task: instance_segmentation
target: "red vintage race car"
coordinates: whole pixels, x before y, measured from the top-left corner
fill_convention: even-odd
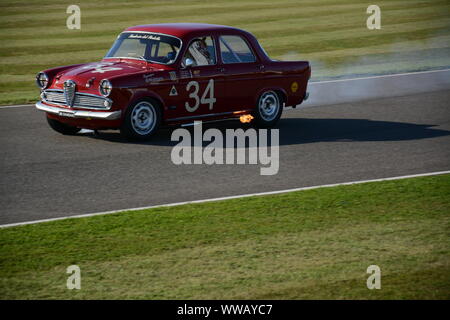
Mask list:
[[[46,112],[49,125],[55,130],[64,134],[75,134],[83,128],[98,130],[103,129],[119,129],[124,136],[134,139],[147,139],[162,125],[189,124],[196,120],[202,121],[241,117],[253,120],[258,127],[272,127],[279,120],[284,106],[296,106],[307,98],[307,85],[311,72],[310,64],[306,61],[283,62],[270,59],[253,35],[237,28],[209,24],[175,23],[134,26],[122,32],[101,62],[73,65],[44,70],[36,75],[36,82],[41,90],[40,101],[36,103],[36,108]]]

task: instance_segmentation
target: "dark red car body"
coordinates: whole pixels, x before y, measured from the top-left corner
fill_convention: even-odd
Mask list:
[[[240,29],[224,26],[204,24],[178,23],[180,24],[161,24],[136,26],[128,28],[123,32],[138,32],[170,35],[179,38],[182,42],[179,54],[174,62],[168,65],[153,63],[145,60],[121,58],[104,58],[101,62],[60,67],[43,71],[48,77],[48,85],[41,92],[41,101],[36,104],[37,108],[47,112],[48,117],[63,123],[80,128],[99,129],[121,128],[127,108],[135,102],[145,98],[151,98],[159,102],[162,113],[161,124],[181,124],[199,120],[209,120],[236,117],[245,114],[251,114],[257,104],[258,98],[264,91],[271,90],[277,93],[286,106],[295,106],[301,103],[306,97],[307,84],[311,73],[310,64],[306,61],[298,61],[288,62],[271,60],[253,35]],[[218,51],[216,64],[212,65],[184,68],[181,61],[188,44],[197,37],[210,36],[214,39],[216,48],[219,52],[218,37],[223,35],[237,35],[245,39],[256,58],[255,62],[224,64]],[[214,92],[215,102],[212,109],[202,103],[193,113],[185,107],[186,102],[193,100],[186,88],[190,81],[197,81],[199,85],[199,92],[203,92],[210,79],[214,79]],[[85,105],[81,107],[75,103],[71,106],[63,100],[53,100],[48,97],[49,93],[64,93],[64,84],[68,79],[76,82],[76,93],[83,97]],[[110,80],[113,89],[106,99],[99,94],[99,82],[104,79]],[[97,107],[89,108],[89,100],[100,102],[108,99],[110,106],[106,109]],[[172,87],[176,88],[176,95],[171,94]]]

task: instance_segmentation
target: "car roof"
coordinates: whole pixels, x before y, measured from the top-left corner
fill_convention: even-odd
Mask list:
[[[243,30],[236,28],[227,26],[210,24],[200,23],[165,23],[161,24],[153,24],[141,25],[130,27],[123,31],[135,31],[152,32],[166,34],[175,36],[181,38],[186,36],[204,31],[214,32],[233,31],[243,32]]]

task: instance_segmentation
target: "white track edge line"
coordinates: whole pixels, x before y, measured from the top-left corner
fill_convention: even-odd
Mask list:
[[[9,109],[13,108],[30,107],[35,105],[33,104],[21,104],[19,105],[12,105],[0,106],[0,109]]]
[[[381,78],[385,78],[401,76],[413,75],[420,74],[424,74],[442,72],[450,71],[450,69],[440,69],[436,70],[423,71],[404,73],[392,74],[373,76],[364,77],[356,78],[345,79],[327,80],[323,81],[311,82],[308,84],[318,84],[327,83],[344,82],[348,81],[365,80]]]
[[[439,69],[437,70],[421,71],[415,72],[403,73],[393,74],[383,75],[364,77],[357,78],[343,79],[331,80],[319,81],[315,81],[309,82],[309,85],[318,84],[329,83],[346,82],[348,81],[367,80],[371,79],[384,78],[402,76],[412,75],[419,74],[423,74],[450,71],[450,69]],[[23,104],[21,105],[16,105],[0,106],[0,109],[6,109],[24,107],[30,107],[35,105],[33,104]]]
[[[4,228],[25,225],[62,220],[87,217],[97,216],[117,213],[121,212],[136,211],[158,208],[179,206],[188,204],[192,204],[212,202],[258,196],[272,195],[314,189],[325,188],[348,185],[360,184],[374,182],[397,180],[420,177],[449,174],[450,170],[446,171],[442,171],[425,173],[391,177],[366,180],[362,180],[347,182],[304,187],[273,191],[239,195],[214,198],[181,202],[157,205],[142,207],[124,209],[94,213],[52,218],[30,221],[15,223],[0,225],[0,228]]]

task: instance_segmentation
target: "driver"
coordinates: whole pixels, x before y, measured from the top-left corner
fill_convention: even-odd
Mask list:
[[[187,57],[192,59],[194,61],[194,65],[199,66],[213,64],[212,61],[206,42],[206,38],[201,38],[203,39],[195,39],[189,48],[187,53]]]

